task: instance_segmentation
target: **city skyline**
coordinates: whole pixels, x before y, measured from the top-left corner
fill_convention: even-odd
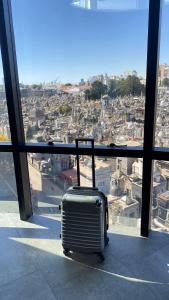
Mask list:
[[[56,79],[53,78],[53,79],[49,81],[37,82],[26,83],[22,81],[23,82],[18,82],[22,85],[31,85],[35,84],[40,85],[38,84],[46,85],[51,84],[55,85],[62,84],[69,84],[69,83],[73,85],[81,84],[81,82],[87,83],[88,82],[93,82],[96,80],[101,80],[98,78],[103,77],[103,82],[104,80],[104,78],[112,79],[116,79],[125,78],[130,75],[134,75],[143,80],[146,82],[146,73],[145,76],[143,76],[136,71],[138,70],[124,70],[123,73],[119,74],[106,74],[108,73],[100,74],[95,74],[91,76],[90,76],[84,80],[84,78],[80,77],[77,81],[72,83],[71,80],[70,80],[66,82],[60,82]],[[0,86],[2,87],[4,84],[3,69],[2,64],[2,60],[0,56]],[[163,62],[164,63],[159,63],[159,73],[160,71],[160,67],[167,66],[165,67],[169,68],[169,63]],[[169,78],[168,75],[166,77]],[[106,85],[108,84],[106,83],[105,83]],[[165,78],[165,76],[163,77]]]

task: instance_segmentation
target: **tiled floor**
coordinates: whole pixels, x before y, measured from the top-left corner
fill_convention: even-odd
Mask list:
[[[97,258],[93,255],[87,256],[77,255],[73,255],[69,258],[63,257],[60,237],[60,221],[59,216],[49,216],[41,215],[32,217],[29,222],[20,221],[18,214],[0,214],[0,300],[7,300],[12,299],[23,300],[52,300],[56,299],[61,300],[80,300],[111,299],[115,300],[136,299],[154,299],[169,299],[169,235],[157,232],[152,232],[149,239],[144,239],[136,236],[124,235],[109,232],[110,243],[105,252],[106,261],[102,264],[97,263]],[[128,234],[134,233],[130,231]]]

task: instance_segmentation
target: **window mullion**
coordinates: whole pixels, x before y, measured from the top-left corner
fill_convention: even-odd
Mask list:
[[[17,149],[19,144],[24,144],[25,141],[24,136],[24,131],[22,115],[21,110],[21,100],[19,88],[19,84],[17,67],[15,47],[13,30],[12,21],[11,4],[10,0],[0,0],[0,41],[2,57],[2,61],[4,73],[4,77],[6,93],[7,104],[9,117],[9,121],[11,134],[11,139],[13,147]],[[17,151],[13,152],[15,170],[16,182],[18,195],[18,199],[21,219],[25,220],[32,215],[32,209],[29,178],[27,159],[27,154]]]
[[[155,124],[156,101],[157,95],[157,74],[158,68],[159,46],[160,27],[160,23],[162,0],[149,0],[149,19],[148,38],[147,61],[146,91],[145,112],[144,137],[143,162],[143,175],[142,198],[142,202],[141,225],[141,235],[146,237],[148,236],[149,226],[150,207],[152,190],[152,169],[153,149],[155,128],[154,124]]]

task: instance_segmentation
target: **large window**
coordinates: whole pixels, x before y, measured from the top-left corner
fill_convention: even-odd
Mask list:
[[[144,134],[144,115],[146,72],[147,37],[148,25],[148,0],[138,1],[134,0],[126,1],[72,1],[57,1],[53,0],[45,1],[23,0],[25,1],[16,0],[12,2],[20,85],[22,100],[22,108],[26,140],[30,142],[46,142],[51,139],[56,142],[73,143],[76,137],[94,137],[96,144],[108,144],[112,143],[123,144],[130,146],[142,146]]]
[[[140,225],[142,199],[142,167],[143,163],[142,159],[122,157],[124,158],[116,157],[95,157],[95,167],[96,187],[107,196],[109,208],[109,220],[111,231],[139,233]],[[42,214],[58,214],[59,212],[58,207],[64,194],[68,188],[77,184],[76,156],[72,155],[52,154],[37,154],[33,153],[28,155],[29,172],[31,187],[33,208],[35,213]],[[92,186],[92,161],[90,156],[84,155],[80,155],[80,182],[82,186]]]
[[[76,184],[76,167],[73,162],[77,152],[74,142],[76,137],[93,137],[95,141],[94,153],[96,161],[97,185],[116,205],[111,207],[112,216],[111,220],[112,224],[139,227],[139,221],[142,235],[148,236],[150,204],[152,198],[153,221],[162,216],[161,207],[157,208],[160,197],[156,187],[161,186],[160,193],[167,193],[168,189],[165,176],[160,162],[169,160],[169,150],[160,147],[168,147],[167,142],[163,137],[167,135],[167,108],[168,94],[166,73],[168,60],[166,36],[168,7],[168,1],[164,1],[160,65],[167,64],[159,68],[159,76],[165,73],[164,80],[159,84],[157,105],[156,146],[161,146],[153,149],[154,141],[156,106],[158,48],[160,21],[160,7],[163,1],[159,0],[140,1],[128,0],[111,1],[107,0],[76,1],[70,0],[64,1],[0,0],[0,36],[5,83],[12,142],[0,143],[0,151],[13,153],[20,213],[23,219],[27,219],[32,213],[30,198],[30,189],[32,193],[33,211],[57,211],[57,204],[68,185]],[[93,149],[88,145],[80,145],[79,154],[81,158],[81,169],[84,182],[88,186],[91,180],[90,169],[90,156]],[[154,172],[154,178],[152,174],[152,161],[156,161]],[[107,170],[108,175],[100,176],[102,170]],[[151,180],[153,184],[153,197],[151,197]],[[15,40],[12,28],[14,22]],[[19,81],[17,74],[17,63],[19,74]],[[13,22],[10,12],[12,7]],[[28,165],[29,169],[30,181],[28,175]],[[14,39],[16,44],[15,54]]]

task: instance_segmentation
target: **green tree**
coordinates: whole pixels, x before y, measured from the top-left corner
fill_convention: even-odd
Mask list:
[[[106,94],[107,90],[107,86],[100,81],[98,80],[96,81],[94,81],[91,86],[90,90],[86,90],[85,95],[86,99],[93,99],[91,100],[101,99],[101,96]]]
[[[87,89],[85,92],[85,99],[87,100],[91,99],[91,93],[90,89]]]
[[[64,115],[68,115],[72,110],[71,106],[67,104],[64,104],[60,106],[59,109],[59,113]]]
[[[162,86],[169,87],[169,78],[164,78],[162,82]]]
[[[145,90],[145,86],[142,84],[141,83],[139,78],[135,76],[129,76],[125,79],[123,78],[117,81],[116,82],[116,96],[125,96],[127,95],[140,96],[142,92],[144,95]]]
[[[128,76],[127,78],[123,78],[118,80],[111,79],[108,86],[104,85],[101,81],[96,81],[92,83],[91,88],[86,90],[85,94],[85,98],[94,100],[102,98],[101,97],[101,96],[107,93],[112,98],[114,98],[118,96],[122,96],[122,97],[127,95],[140,96],[142,92],[144,95],[145,91],[145,86],[141,83],[139,78],[136,76]]]
[[[137,95],[135,96],[140,96],[141,94],[142,93],[143,93],[145,89],[143,84],[141,84],[140,79],[136,76],[128,76],[126,80],[127,82],[127,86],[128,84],[130,94],[134,96]]]
[[[73,85],[71,83],[67,83],[66,82],[65,87],[71,87]]]
[[[34,84],[31,86],[34,90],[35,89],[39,90],[42,89],[42,84]]]

